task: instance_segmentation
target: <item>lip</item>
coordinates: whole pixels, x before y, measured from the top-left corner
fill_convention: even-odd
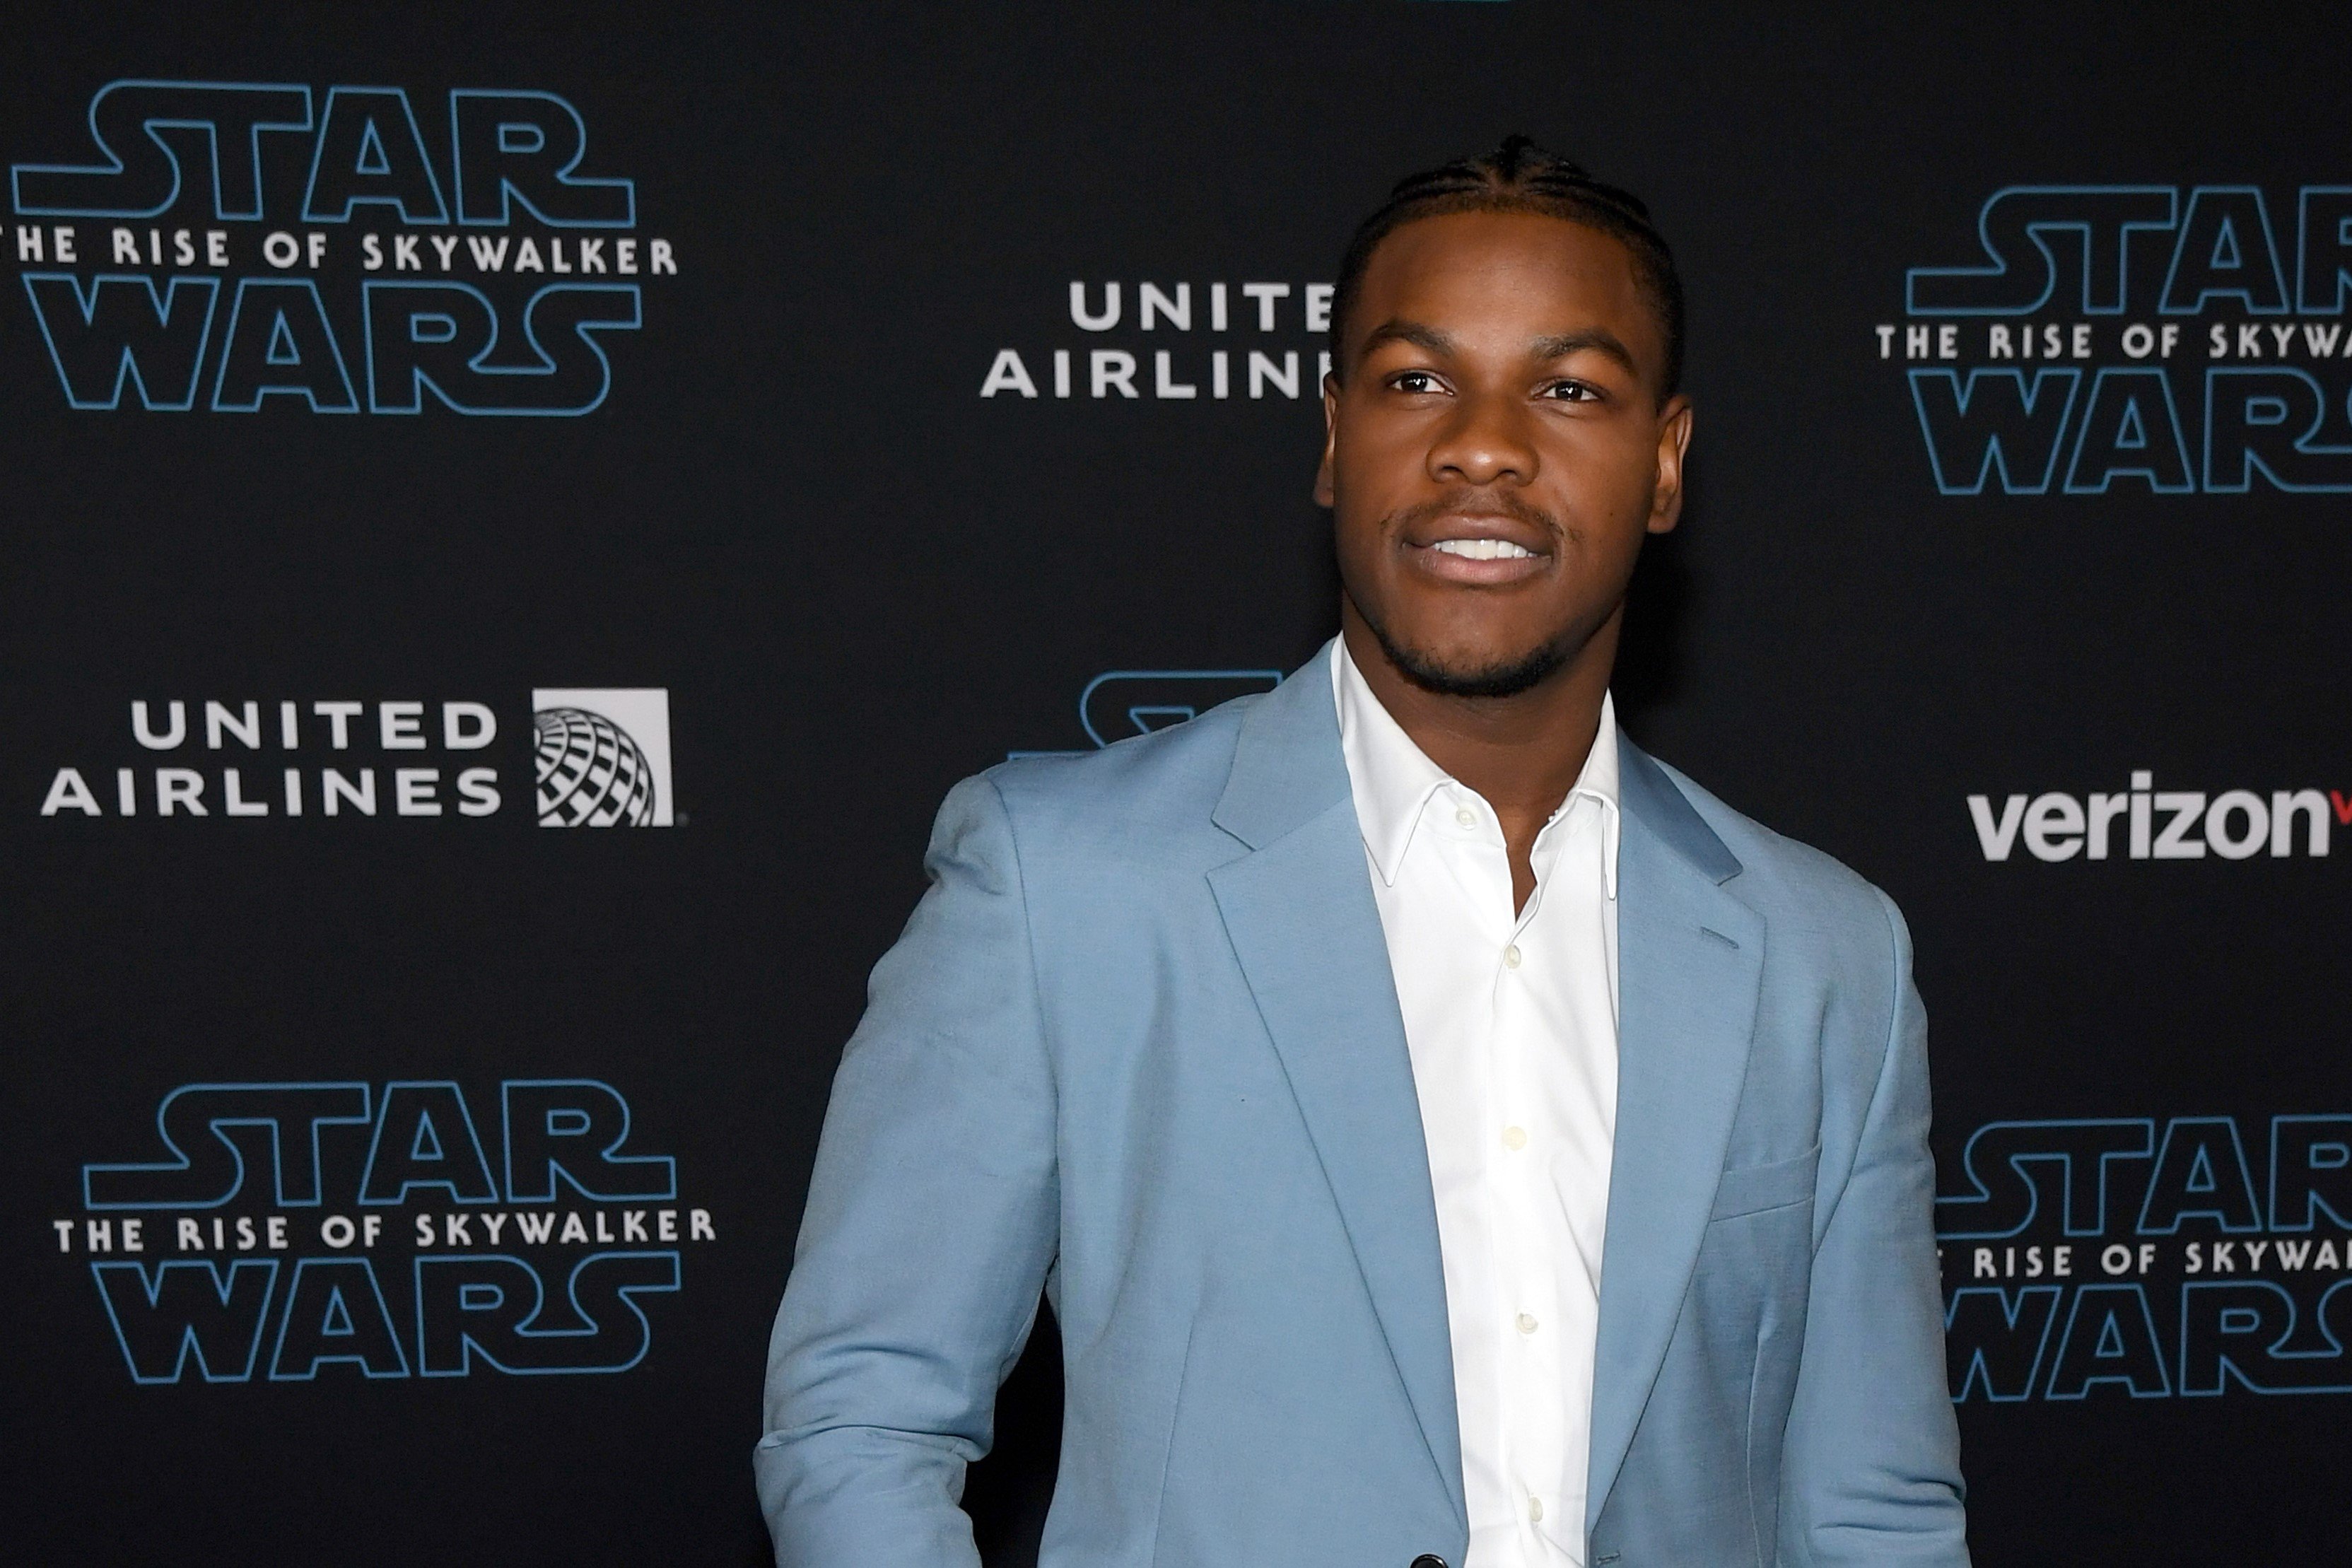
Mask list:
[[[1457,585],[1492,587],[1524,582],[1549,571],[1553,562],[1554,542],[1543,528],[1507,514],[1455,512],[1416,521],[1399,535],[1399,545],[1410,568],[1425,576]],[[1489,559],[1470,558],[1436,548],[1448,541],[1497,541],[1518,547],[1529,553]]]

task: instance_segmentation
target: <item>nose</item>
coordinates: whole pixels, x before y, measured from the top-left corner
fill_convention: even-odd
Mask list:
[[[1427,456],[1429,477],[1438,482],[1484,486],[1506,481],[1525,485],[1535,479],[1539,461],[1531,437],[1529,415],[1517,399],[1503,395],[1468,393],[1462,395],[1453,416],[1439,430]]]

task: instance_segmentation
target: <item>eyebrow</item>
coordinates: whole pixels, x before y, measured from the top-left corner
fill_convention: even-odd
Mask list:
[[[1361,349],[1367,353],[1387,342],[1407,342],[1434,354],[1451,354],[1458,346],[1451,336],[1430,326],[1409,321],[1391,319],[1373,330],[1367,337]]]
[[[1631,351],[1616,335],[1603,328],[1591,328],[1536,339],[1529,347],[1535,358],[1548,362],[1590,349],[1613,360],[1630,373],[1640,374]],[[1374,329],[1365,339],[1362,351],[1368,353],[1387,342],[1407,342],[1434,354],[1452,354],[1459,348],[1451,335],[1423,323],[1393,319]]]
[[[1537,357],[1547,361],[1564,357],[1587,349],[1600,353],[1615,361],[1629,373],[1638,374],[1638,368],[1629,349],[1612,333],[1601,327],[1538,339],[1533,346]]]

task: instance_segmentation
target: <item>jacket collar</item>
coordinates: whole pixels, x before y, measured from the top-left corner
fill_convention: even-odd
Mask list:
[[[1446,773],[1423,752],[1378,699],[1340,638],[1330,644],[1329,671],[1336,700],[1341,744],[1365,845],[1381,881],[1393,887],[1412,842],[1426,821],[1431,797],[1445,791],[1458,806],[1476,800],[1481,816],[1492,819],[1492,805]],[[1560,821],[1577,798],[1589,798],[1599,805],[1607,847],[1601,862],[1609,897],[1615,898],[1621,819],[1619,741],[1612,699],[1605,695],[1599,725],[1580,775],[1551,820]]]
[[[1227,784],[1212,815],[1212,822],[1253,849],[1271,844],[1352,795],[1328,674],[1337,637],[1270,692],[1255,700],[1242,724]],[[1616,789],[1620,807],[1709,881],[1720,884],[1738,875],[1743,868],[1658,763],[1620,734]]]
[[[1227,783],[1212,815],[1212,822],[1252,849],[1266,847],[1350,795],[1350,784],[1340,747],[1336,710],[1325,673],[1328,645],[1270,692],[1254,700],[1243,720]]]

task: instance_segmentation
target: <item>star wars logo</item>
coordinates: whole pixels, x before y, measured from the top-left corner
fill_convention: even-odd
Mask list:
[[[1278,669],[1140,669],[1107,671],[1091,679],[1081,690],[1076,706],[1079,726],[1094,748],[1100,748],[1184,722],[1227,700],[1271,690],[1283,678]],[[1083,754],[1076,751],[1020,750],[1008,753],[1013,758]]]
[[[220,1083],[182,1085],[162,1098],[149,1158],[83,1166],[81,1213],[52,1220],[58,1254],[86,1265],[131,1378],[141,1384],[307,1382],[330,1374],[376,1380],[502,1373],[619,1373],[638,1365],[650,1347],[656,1299],[681,1289],[683,1251],[718,1239],[710,1211],[680,1205],[675,1160],[637,1146],[627,1100],[609,1084],[589,1079],[509,1079],[483,1104],[453,1081]]]
[[[2020,1401],[2352,1393],[2352,1115],[2277,1115],[2247,1127],[2231,1116],[2011,1121],[1983,1124],[1969,1139],[1960,1160],[1961,1190],[1935,1203],[1947,1291],[1949,1386],[1955,1400]]]
[[[2276,196],[2251,185],[2013,185],[1987,197],[1978,216],[1979,259],[1908,270],[1904,321],[1874,326],[1876,358],[1903,364],[1935,488],[1944,495],[2095,495],[2352,491],[2352,338],[2344,318],[2352,281],[2352,185],[2307,185]]]
[[[14,222],[0,237],[0,253],[16,260],[34,325],[70,407],[234,412],[290,406],[323,413],[418,414],[429,405],[467,415],[582,415],[601,405],[612,386],[606,338],[641,327],[645,280],[677,273],[673,243],[640,235],[634,181],[591,173],[585,121],[571,102],[546,91],[457,89],[425,109],[401,88],[119,79],[99,89],[89,103],[87,136],[59,162],[16,162],[10,172]]]

